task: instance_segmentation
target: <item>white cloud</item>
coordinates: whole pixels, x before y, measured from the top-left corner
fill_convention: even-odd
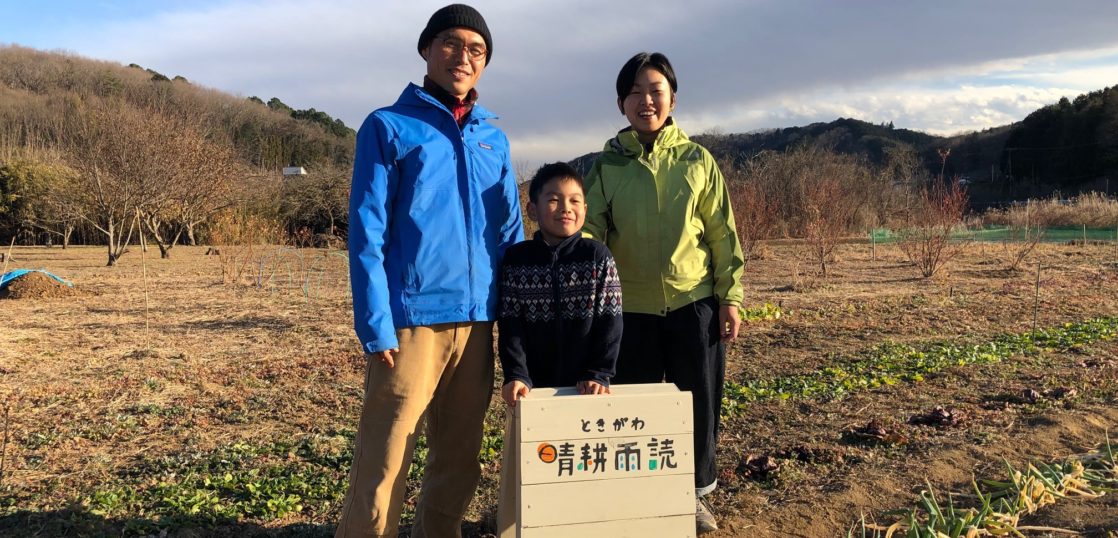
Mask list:
[[[680,123],[690,133],[719,127],[724,133],[796,125],[845,116],[942,133],[1007,124],[1056,99],[1118,83],[1118,4],[1110,0],[1084,1],[1074,9],[1041,0],[944,1],[939,3],[750,0],[745,2],[691,0],[654,6],[633,0],[548,2],[490,0],[475,2],[494,34],[494,58],[481,82],[482,103],[499,114],[519,160],[541,161],[570,158],[599,148],[625,122],[615,109],[614,78],[622,63],[637,50],[661,50],[672,58],[680,78]],[[232,93],[279,98],[295,107],[320,109],[356,127],[371,109],[392,103],[408,81],[419,81],[425,71],[414,44],[429,15],[448,1],[284,0],[235,0],[201,5],[177,3],[162,13],[71,29],[57,46],[91,57],[141,65]]]
[[[1019,120],[1032,111],[1073,92],[1065,88],[1042,88],[1004,85],[998,86],[981,86],[966,85],[953,88],[935,89],[910,86],[876,86],[837,90],[825,90],[784,96],[753,103],[717,116],[707,115],[681,116],[681,123],[692,123],[697,131],[715,128],[726,133],[830,121],[840,117],[854,118],[875,123],[893,122],[897,127],[913,128],[936,134],[946,135],[1004,125]]]

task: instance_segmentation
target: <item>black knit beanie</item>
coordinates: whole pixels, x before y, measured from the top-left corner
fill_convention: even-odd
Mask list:
[[[486,60],[486,66],[491,59],[493,48],[491,35],[484,19],[476,9],[463,4],[452,4],[438,10],[433,14],[419,37],[418,50],[422,56],[422,50],[428,47],[437,34],[449,28],[462,27],[475,31],[481,35],[485,42],[487,51]]]

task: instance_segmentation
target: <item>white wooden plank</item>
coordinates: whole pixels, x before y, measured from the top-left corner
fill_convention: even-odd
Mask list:
[[[672,384],[647,384],[643,385],[618,385],[610,388],[615,392],[609,395],[582,395],[554,389],[535,389],[513,409],[518,420],[522,442],[574,439],[602,439],[627,435],[692,433],[692,420],[691,393],[680,391]]]
[[[520,481],[524,485],[554,482],[569,482],[587,480],[629,479],[645,476],[659,476],[673,474],[694,474],[693,453],[693,434],[669,434],[638,437],[568,440],[556,442],[537,442],[521,443],[519,447]],[[640,453],[636,462],[623,456],[624,462],[617,457],[618,450],[627,444]],[[583,454],[584,446],[591,460],[584,463]],[[565,452],[572,454],[569,458],[558,457]],[[569,451],[564,450],[563,443],[570,443]],[[655,450],[650,446],[655,438]],[[541,446],[547,453],[541,456]]]
[[[601,522],[545,527],[528,528],[521,531],[520,538],[650,538],[694,538],[696,534],[695,516],[687,515]]]
[[[631,479],[524,485],[520,487],[520,525],[521,529],[573,524],[694,514],[695,504],[693,475],[683,475],[653,476]]]
[[[611,395],[628,395],[659,394],[677,392],[681,392],[674,384],[668,383],[645,383],[641,384],[636,384],[610,385]],[[578,395],[577,387],[551,387],[535,388],[530,391],[533,397],[548,397]]]

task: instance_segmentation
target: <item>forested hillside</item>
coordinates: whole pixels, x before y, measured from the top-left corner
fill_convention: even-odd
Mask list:
[[[1056,104],[1039,109],[1014,126],[1007,139],[1001,161],[1009,174],[1019,180],[1034,180],[1069,187],[1092,182],[1103,176],[1118,181],[1118,85],[1081,95],[1071,100],[1063,98]]]
[[[210,141],[232,145],[244,163],[263,168],[274,168],[296,163],[303,165],[322,163],[345,165],[351,163],[354,132],[342,123],[315,109],[293,110],[277,98],[265,102],[256,97],[244,98],[197,86],[179,75],[172,78],[134,64],[129,66],[15,46],[0,47],[0,148],[57,146],[64,141],[64,117],[107,103],[117,107],[167,113],[174,112],[195,117]]]
[[[0,238],[16,238],[20,243],[67,242],[108,243],[110,265],[141,231],[166,254],[180,240],[192,242],[214,214],[235,208],[278,221],[289,233],[336,232],[352,162],[355,133],[342,122],[315,108],[296,111],[277,98],[238,97],[192,84],[182,76],[170,77],[135,64],[129,66],[14,46],[0,47]],[[311,173],[297,182],[283,182],[278,175],[282,166],[303,165]]]

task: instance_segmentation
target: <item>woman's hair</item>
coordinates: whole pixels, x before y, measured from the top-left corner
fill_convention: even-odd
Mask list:
[[[556,162],[542,166],[535,174],[532,178],[529,185],[529,201],[535,203],[543,188],[551,181],[557,179],[568,179],[576,182],[585,194],[585,188],[583,179],[577,170],[568,164],[563,162]]]
[[[641,52],[629,59],[619,72],[616,83],[617,98],[623,100],[633,87],[635,79],[641,70],[645,68],[652,68],[660,72],[667,80],[673,93],[677,93],[677,82],[673,67],[668,59],[664,54],[657,52],[650,53]]]

